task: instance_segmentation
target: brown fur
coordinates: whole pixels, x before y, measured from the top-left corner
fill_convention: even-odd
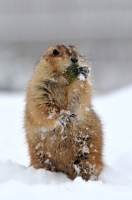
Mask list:
[[[80,66],[86,66],[88,67],[83,58],[79,56],[75,47],[71,46],[57,45],[59,46],[52,47],[48,49],[38,64],[34,74],[29,84],[27,93],[25,117],[25,127],[28,144],[31,163],[35,168],[44,168],[51,171],[63,172],[73,179],[79,176],[86,180],[92,179],[96,180],[103,167],[102,154],[102,126],[98,117],[92,108],[91,103],[92,87],[88,78],[81,80],[78,77],[74,82],[69,84],[66,79],[62,76],[62,72],[68,67],[72,65],[71,58],[73,56],[77,58]],[[59,55],[55,56],[53,54],[54,49],[59,50]],[[65,118],[68,117],[64,124],[62,122]],[[70,115],[74,113],[74,117]]]

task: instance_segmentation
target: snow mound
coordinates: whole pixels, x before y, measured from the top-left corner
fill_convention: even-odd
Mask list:
[[[22,165],[14,163],[11,162],[11,161],[8,161],[4,162],[0,162],[0,183],[7,182],[13,180],[25,183],[30,185],[39,184],[57,184],[64,183],[68,181],[69,181],[65,174],[60,173],[56,173],[44,170],[45,169],[39,169],[37,170],[32,167],[26,167]]]

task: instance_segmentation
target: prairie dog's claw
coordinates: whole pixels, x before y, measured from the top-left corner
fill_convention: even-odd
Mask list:
[[[68,117],[72,117],[75,118],[77,116],[74,114],[72,114]]]

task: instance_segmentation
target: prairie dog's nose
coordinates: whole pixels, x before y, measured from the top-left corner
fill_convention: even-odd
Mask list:
[[[75,55],[72,55],[71,60],[73,63],[77,63],[78,62],[78,58],[77,55],[73,54]]]

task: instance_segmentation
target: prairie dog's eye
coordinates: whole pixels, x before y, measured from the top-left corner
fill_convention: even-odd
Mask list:
[[[59,55],[60,52],[56,49],[53,50],[53,55],[55,56]]]

